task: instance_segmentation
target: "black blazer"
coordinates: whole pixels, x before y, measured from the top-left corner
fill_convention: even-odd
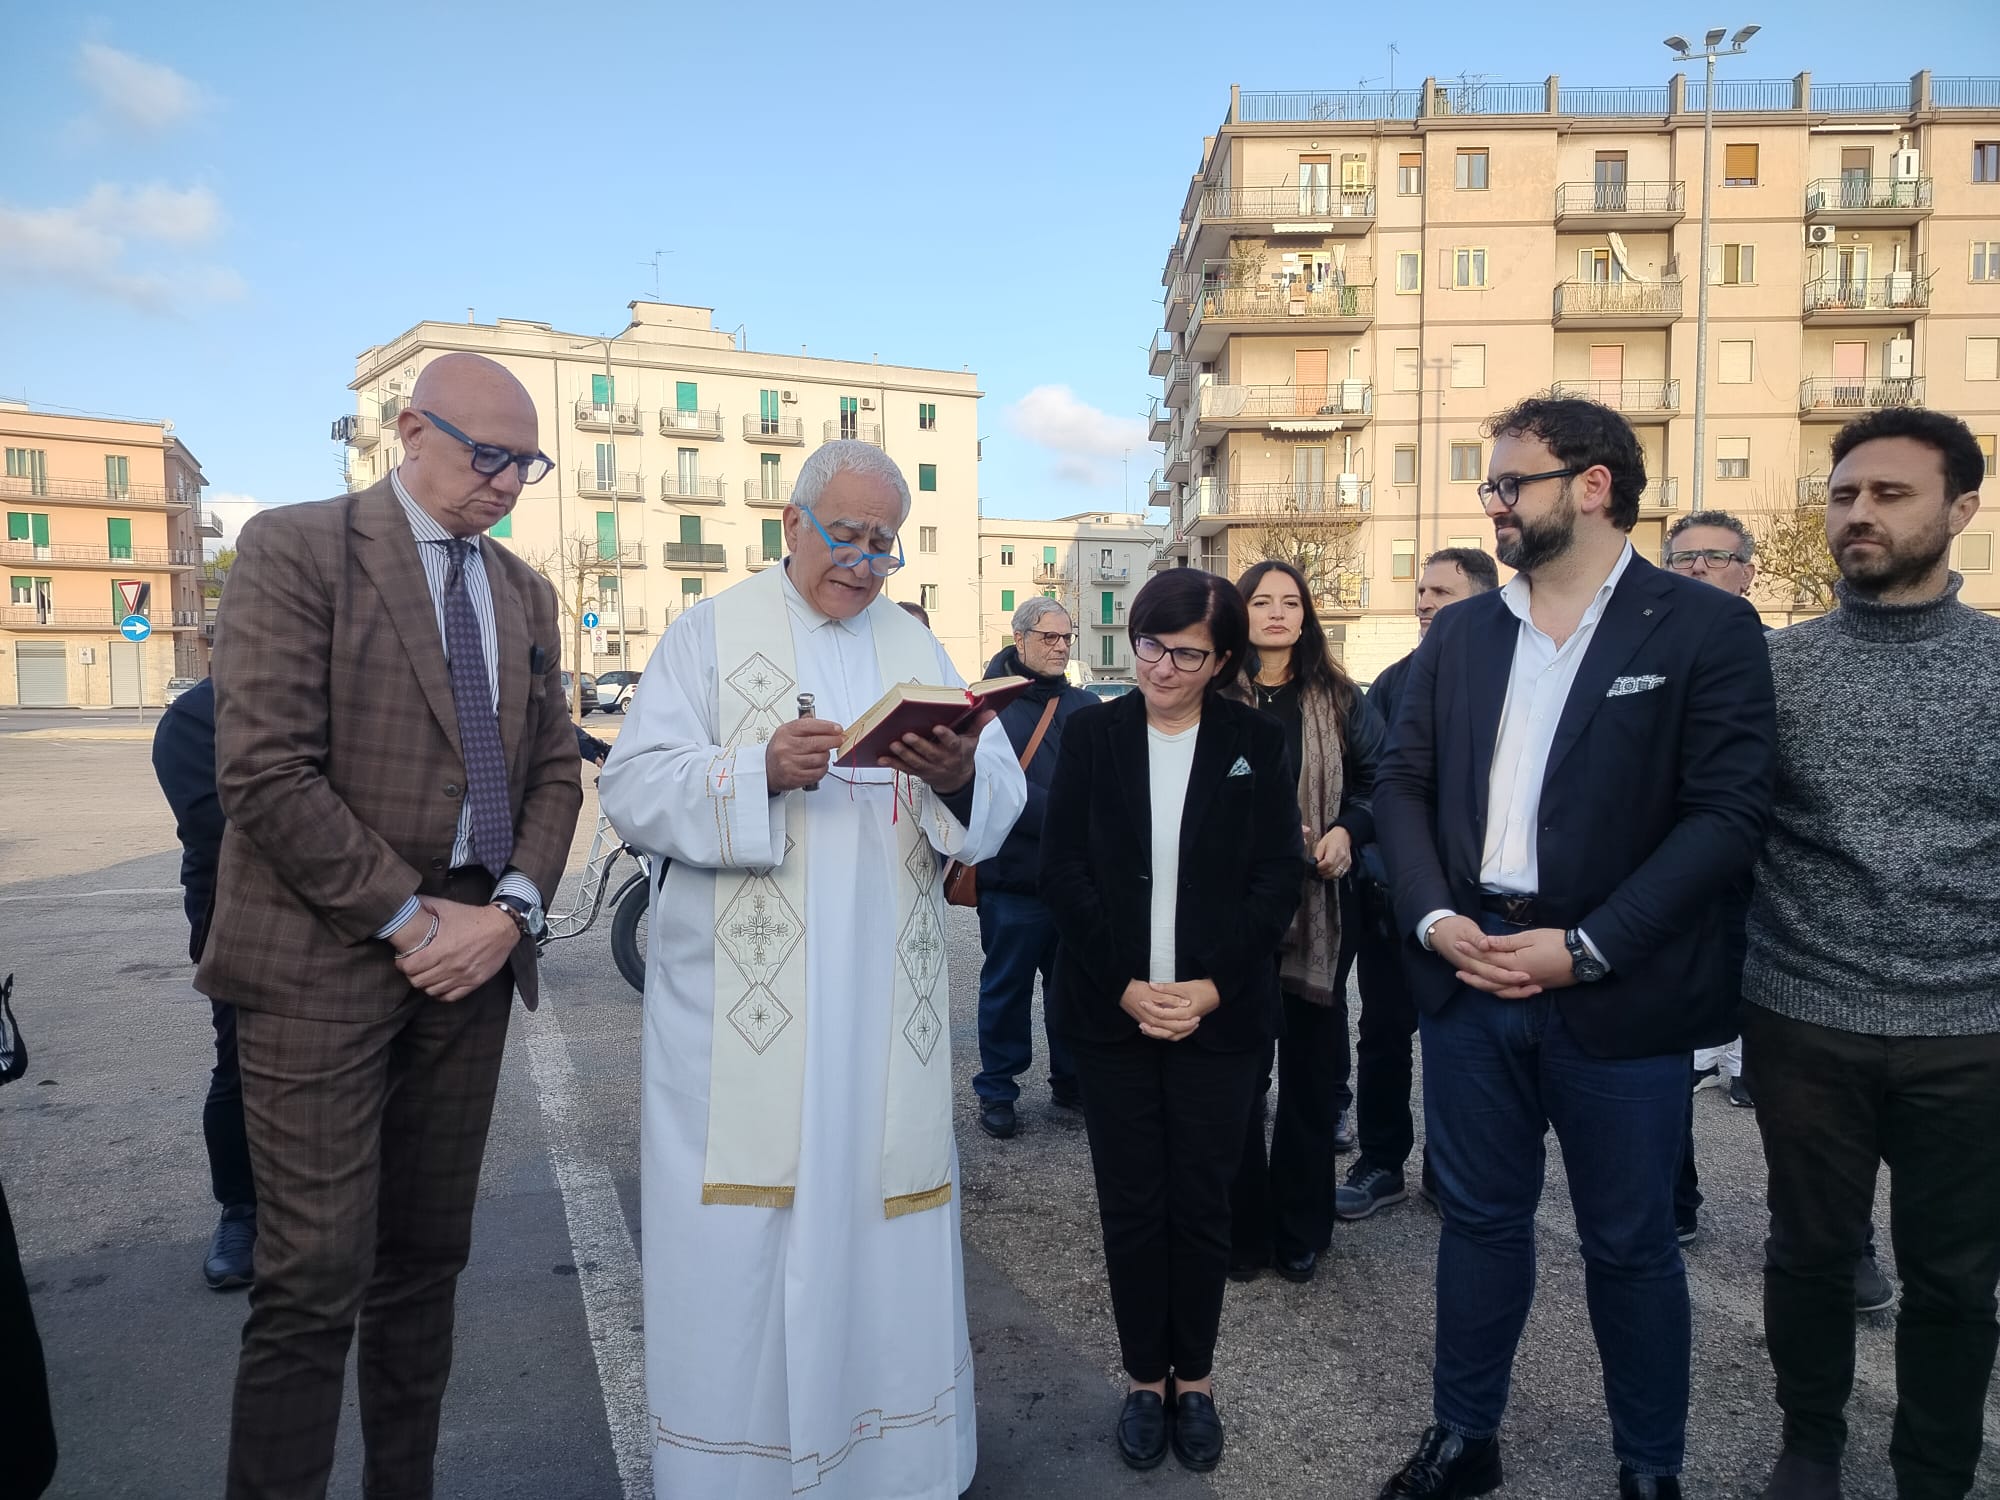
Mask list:
[[[180,876],[191,934],[190,958],[198,963],[212,911],[220,847],[226,822],[218,797],[213,680],[206,678],[167,707],[156,730],[151,754],[157,778],[176,819],[176,831],[183,848]]]
[[[1295,786],[1288,775],[1283,730],[1273,719],[1246,705],[1212,695],[1203,707],[1181,824],[1176,922],[1176,980],[1211,979],[1221,1001],[1188,1042],[1217,1051],[1257,1047],[1278,1033],[1282,1017],[1276,956],[1300,898],[1304,857]],[[1061,938],[1049,1015],[1056,1033],[1081,1040],[1116,1041],[1138,1035],[1137,1024],[1119,1005],[1128,982],[1149,975],[1152,861],[1149,756],[1144,697],[1135,690],[1102,706],[1086,708],[1071,718],[1060,749],[1043,829],[1040,889]],[[1231,775],[1240,759],[1249,772]]]
[[[1699,581],[1661,571],[1635,556],[1606,604],[1559,720],[1543,783],[1538,840],[1538,897],[1552,926],[1582,926],[1612,968],[1607,980],[1553,991],[1566,1023],[1586,1051],[1605,1057],[1654,1056],[1720,1043],[1733,1034],[1722,898],[1752,868],[1769,821],[1775,770],[1775,698],[1762,625],[1749,603]],[[1375,799],[1377,830],[1389,866],[1397,925],[1415,1000],[1429,1014],[1439,1011],[1459,989],[1452,967],[1420,946],[1413,930],[1434,909],[1478,914],[1490,771],[1519,628],[1498,590],[1440,611],[1412,660]],[[1621,677],[1629,690],[1607,696]]]

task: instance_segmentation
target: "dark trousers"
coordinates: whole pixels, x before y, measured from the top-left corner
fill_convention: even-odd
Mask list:
[[[1418,1031],[1418,1012],[1408,986],[1395,936],[1383,929],[1384,901],[1371,887],[1355,903],[1361,917],[1354,934],[1360,1005],[1355,1061],[1356,1125],[1360,1157],[1370,1164],[1401,1171],[1414,1147],[1415,1135],[1411,1103],[1415,1038]]]
[[[1995,1280],[2000,1280],[2000,1036],[1886,1037],[1832,1030],[1747,1005],[1744,1016],[1745,1077],[1755,1095],[1768,1169],[1769,1234],[1764,1273],[1765,1325],[1788,1447],[1823,1461],[1837,1461],[1847,1438],[1844,1411],[1854,1374],[1853,1268],[1868,1239],[1878,1161],[1890,1169],[1890,1236],[1903,1286],[1896,1328],[1897,1410],[1889,1449],[1899,1500],[1957,1500],[1971,1492],[1982,1446],[1982,1412],[1997,1353]]]
[[[1686,1120],[1687,1056],[1610,1060],[1583,1053],[1549,994],[1512,1002],[1462,988],[1440,1013],[1422,1017],[1427,1142],[1432,1181],[1444,1218],[1438,1253],[1434,1404],[1436,1421],[1469,1437],[1496,1433],[1505,1411],[1514,1356],[1533,1299],[1536,1277],[1535,1215],[1544,1184],[1545,1133],[1553,1125],[1563,1153],[1574,1217],[1585,1264],[1586,1300],[1601,1361],[1616,1458],[1640,1474],[1675,1475],[1682,1465],[1690,1386],[1691,1327],[1688,1291],[1671,1209]],[[1516,930],[1489,918],[1488,931]]]
[[[1688,1105],[1680,1165],[1677,1173],[1674,1194],[1674,1211],[1677,1224],[1694,1222],[1704,1199],[1700,1191],[1693,1130],[1695,1072],[1693,1054],[1688,1055]]]
[[[474,1205],[511,1007],[511,979],[503,973],[455,1004],[414,991],[386,1020],[331,1023],[239,1009],[239,1055],[259,1214],[254,1277],[235,1390],[227,1487],[228,1500],[323,1500],[335,1445],[348,1349],[359,1323],[359,1404],[365,1455],[364,1490],[370,1500],[429,1500],[440,1410],[451,1364],[455,1285],[469,1253]]]
[[[1274,1255],[1291,1260],[1326,1248],[1332,1236],[1337,1161],[1334,1145],[1349,1050],[1346,1005],[1318,1006],[1288,991],[1283,995],[1284,1037],[1264,1049],[1231,1195],[1231,1259],[1240,1263],[1265,1264]],[[1279,1086],[1275,1120],[1266,1154],[1266,1124],[1274,1056]]]
[[[981,891],[977,908],[983,953],[977,1017],[981,1070],[973,1079],[974,1091],[983,1103],[1014,1102],[1021,1092],[1016,1081],[1032,1064],[1032,996],[1036,973],[1042,976],[1045,1007],[1059,940],[1046,904],[1034,896],[1011,892]],[[1066,1048],[1052,1031],[1047,1033],[1051,1091],[1067,1096],[1076,1086]]]
[[[249,1149],[244,1124],[241,1081],[237,1044],[236,1012],[234,1005],[211,1001],[216,1059],[203,1108],[203,1128],[214,1200],[224,1208],[255,1205],[255,1195]]]
[[[1207,1377],[1212,1367],[1230,1249],[1230,1192],[1261,1057],[1256,1050],[1221,1052],[1136,1035],[1117,1043],[1070,1041],[1080,1085],[1100,1211],[1109,1284],[1125,1369],[1134,1381],[1154,1382],[1173,1374],[1189,1381]]]
[[[4,1189],[0,1189],[0,1495],[30,1500],[44,1492],[56,1469],[57,1452],[45,1365]]]

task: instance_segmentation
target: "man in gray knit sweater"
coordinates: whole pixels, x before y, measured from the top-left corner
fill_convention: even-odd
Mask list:
[[[1757,872],[1743,985],[1745,1062],[1769,1169],[1764,1321],[1784,1420],[1784,1443],[1765,1500],[1836,1500],[1854,1365],[1853,1271],[1868,1234],[1878,1163],[1889,1166],[1891,1235],[1904,1285],[1896,1342],[1898,1404],[1890,1450],[1899,1500],[1960,1500],[1974,1488],[1986,1394],[2000,1337],[1994,1288],[2000,1279],[2000,622],[1960,603],[1948,550],[1977,509],[1984,456],[1966,425],[1938,412],[1895,407],[1852,423],[1835,438],[1825,527],[1842,576],[1834,612],[1771,637],[1780,747],[1774,824]]]

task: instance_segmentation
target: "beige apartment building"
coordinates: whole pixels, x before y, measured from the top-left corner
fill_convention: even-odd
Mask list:
[[[912,489],[913,509],[902,534],[907,565],[888,579],[889,597],[923,603],[955,664],[972,676],[982,661],[976,601],[962,583],[975,575],[978,546],[976,377],[972,374],[752,351],[713,326],[710,309],[635,300],[627,329],[610,339],[557,330],[547,323],[503,318],[491,323],[424,322],[359,356],[352,385],[358,410],[334,422],[333,437],[346,445],[349,490],[375,484],[402,459],[393,424],[427,361],[463,349],[492,358],[515,373],[536,399],[542,448],[556,465],[492,534],[550,576],[570,613],[563,660],[573,667],[579,640],[585,672],[643,667],[662,631],[687,606],[777,562],[785,552],[780,521],[800,464],[822,442],[845,436],[876,444],[897,460]],[[576,628],[583,610],[600,620],[594,633]]]
[[[167,422],[71,415],[0,400],[0,447],[5,449],[0,495],[7,530],[0,548],[9,591],[0,621],[0,707],[129,707],[161,705],[170,678],[201,678],[208,671],[200,586],[203,538],[220,537],[220,527],[201,509],[202,470]],[[124,638],[120,622],[134,611],[146,615],[152,632],[143,645]]]
[[[1934,78],[1926,71],[1906,83],[1717,82],[1711,181],[1703,188],[1703,85],[1678,76],[1658,87],[1573,87],[1559,81],[1288,94],[1231,92],[1228,112],[1189,185],[1164,273],[1164,324],[1150,361],[1165,387],[1151,429],[1166,451],[1150,500],[1168,510],[1171,534],[1155,565],[1191,564],[1233,574],[1276,542],[1311,531],[1339,553],[1325,600],[1350,669],[1367,679],[1414,644],[1413,589],[1422,556],[1447,544],[1492,545],[1474,490],[1486,471],[1483,418],[1547,387],[1614,403],[1636,426],[1650,477],[1634,545],[1657,559],[1665,525],[1697,504],[1737,512],[1761,532],[1825,497],[1829,442],[1844,420],[1888,404],[1924,404],[1964,417],[1984,444],[1991,475],[2000,420],[2000,79]],[[1993,551],[2000,492],[1955,549],[1969,603],[2000,609]],[[1712,194],[1705,453],[1693,448],[1702,193]],[[1792,586],[1770,579],[1757,601],[1778,622],[1801,607]]]
[[[1012,643],[1011,618],[1018,605],[1037,594],[1057,599],[1070,615],[1078,637],[1072,653],[1072,676],[1080,681],[1132,681],[1132,657],[1126,630],[1126,612],[1166,539],[1165,529],[1140,515],[1098,512],[1045,520],[982,517],[977,575],[982,647],[987,657]]]

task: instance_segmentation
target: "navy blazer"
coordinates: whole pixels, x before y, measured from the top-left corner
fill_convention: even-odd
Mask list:
[[[1663,571],[1634,556],[1607,602],[1566,701],[1545,771],[1538,837],[1538,899],[1551,926],[1582,926],[1612,968],[1606,980],[1552,991],[1566,1023],[1586,1052],[1605,1057],[1654,1056],[1725,1042],[1733,1033],[1722,898],[1753,866],[1770,818],[1775,770],[1775,700],[1763,628],[1751,605],[1706,583]],[[1389,867],[1397,925],[1415,1000],[1434,1015],[1461,991],[1450,964],[1420,946],[1414,928],[1432,910],[1479,913],[1490,772],[1520,626],[1497,589],[1441,611],[1412,659],[1375,802],[1378,834]],[[1609,694],[1621,677],[1640,689]]]
[[[199,961],[211,913],[225,819],[218,796],[213,681],[206,677],[168,705],[156,729],[151,757],[157,778],[176,819],[176,831],[183,848],[180,876],[190,933],[190,958]]]
[[[1300,899],[1305,853],[1282,727],[1248,705],[1212,694],[1203,707],[1181,821],[1176,922],[1176,982],[1205,977],[1216,983],[1221,1002],[1187,1040],[1211,1051],[1256,1047],[1277,1034],[1282,1021],[1277,956]],[[1040,891],[1060,936],[1049,1022],[1059,1036],[1114,1042],[1138,1035],[1137,1024],[1119,1005],[1127,984],[1150,973],[1152,848],[1149,755],[1144,696],[1136,690],[1100,706],[1086,707],[1071,718],[1056,763],[1043,831]]]

